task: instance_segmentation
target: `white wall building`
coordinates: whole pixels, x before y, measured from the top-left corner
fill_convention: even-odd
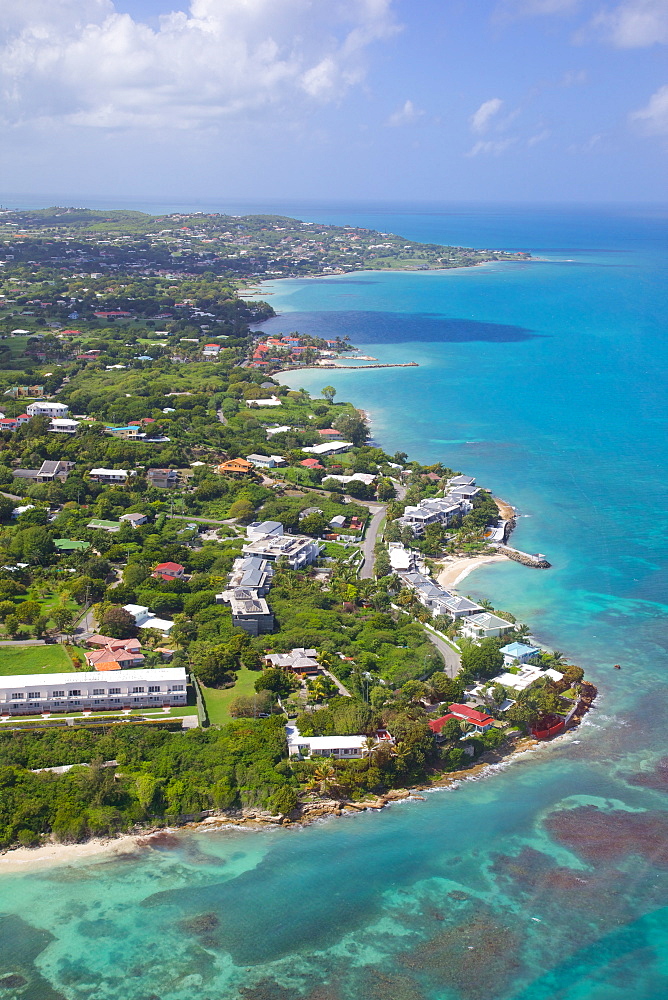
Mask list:
[[[167,635],[174,625],[173,621],[157,618],[153,614],[147,607],[130,604],[123,607],[126,611],[134,617],[137,628],[153,628]]]
[[[67,434],[75,434],[79,426],[79,422],[69,418],[52,418],[47,431],[54,433]]]
[[[128,470],[119,469],[93,468],[90,472],[90,478],[98,482],[117,483],[125,483],[128,476]]]
[[[500,636],[512,631],[514,627],[511,623],[491,613],[487,612],[465,617],[462,620],[461,631],[462,635],[473,639],[481,639]]]
[[[70,712],[94,710],[119,710],[136,708],[186,705],[186,671],[182,666],[172,668],[138,669],[104,672],[95,671],[30,675],[12,675],[0,678],[0,716],[38,714],[49,712]]]
[[[28,405],[26,411],[30,417],[37,416],[46,416],[54,418],[60,418],[67,417],[69,413],[69,407],[65,404],[51,401],[41,400]]]

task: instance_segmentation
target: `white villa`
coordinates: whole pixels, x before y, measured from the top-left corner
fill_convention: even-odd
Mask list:
[[[165,620],[155,617],[147,607],[130,604],[124,606],[124,610],[134,617],[136,626],[143,629],[153,628],[167,635],[174,625],[174,621]]]
[[[26,412],[30,417],[39,416],[47,416],[53,418],[63,418],[68,416],[69,412],[69,408],[66,404],[42,400],[28,405]]]
[[[31,715],[53,712],[62,712],[106,710],[124,710],[136,708],[186,705],[186,671],[182,666],[172,668],[134,669],[104,672],[93,671],[31,675],[16,675],[0,677],[0,716]]]
[[[488,612],[484,612],[476,615],[463,617],[462,621],[461,634],[472,639],[482,639],[490,637],[497,637],[505,634],[513,630],[514,626],[508,621]]]
[[[289,756],[310,757],[331,757],[339,759],[351,759],[363,757],[367,751],[366,746],[368,737],[363,735],[307,737],[302,736],[296,726],[292,724],[286,724],[286,733]],[[395,742],[387,731],[381,731],[374,736],[376,747],[386,742],[391,743]]]

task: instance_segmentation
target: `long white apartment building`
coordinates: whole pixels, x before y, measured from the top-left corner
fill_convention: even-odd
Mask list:
[[[101,672],[95,671],[45,674],[41,675],[17,675],[0,677],[0,716],[33,715],[48,712],[72,712],[94,710],[120,710],[124,709],[186,705],[187,675],[183,667],[128,669],[120,671]]]

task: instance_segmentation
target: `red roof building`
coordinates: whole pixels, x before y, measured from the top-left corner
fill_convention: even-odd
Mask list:
[[[182,579],[184,575],[184,567],[180,564],[172,562],[166,562],[157,565],[152,574],[152,578],[159,578],[167,581],[177,579]]]
[[[321,470],[325,467],[315,459],[307,459],[299,462],[300,465],[306,468],[316,470]]]

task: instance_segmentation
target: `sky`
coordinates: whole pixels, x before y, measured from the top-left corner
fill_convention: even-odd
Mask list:
[[[580,202],[668,202],[668,0],[189,0],[0,0],[0,200],[50,196],[127,200],[276,200],[576,203]]]

